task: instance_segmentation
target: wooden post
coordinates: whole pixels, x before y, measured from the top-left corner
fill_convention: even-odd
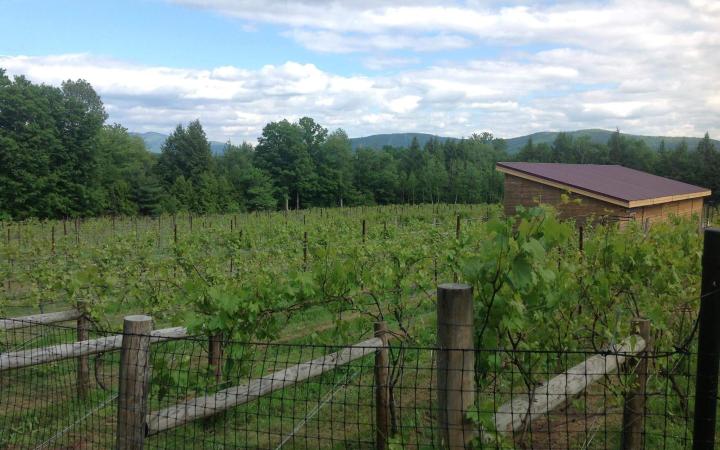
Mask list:
[[[625,397],[623,413],[623,424],[621,440],[623,450],[638,450],[643,449],[646,388],[648,373],[648,364],[647,353],[651,350],[650,333],[650,320],[643,318],[633,318],[632,323],[632,334],[639,335],[645,340],[646,344],[644,352],[636,358],[629,358],[626,367],[633,369],[633,383]]]
[[[376,437],[375,444],[376,450],[383,450],[387,449],[390,428],[389,407],[390,409],[389,376],[389,365],[388,330],[386,322],[383,321],[374,323],[374,327],[375,337],[382,339],[382,347],[378,348],[375,353],[375,365],[374,369],[375,391],[375,403]]]
[[[584,248],[584,228],[585,227],[581,226],[579,228],[579,248],[580,252],[583,252]]]
[[[364,218],[362,221],[362,242],[365,243],[366,239],[366,221]]]
[[[456,239],[459,240],[461,235],[461,216],[458,214],[456,217]],[[453,271],[453,282],[456,283],[458,282],[459,278],[457,271]]]
[[[143,315],[125,316],[120,361],[116,450],[143,450],[146,430],[145,422],[147,412],[149,369],[150,333],[153,327],[151,317]]]
[[[80,242],[79,225],[79,218],[75,218],[75,229],[76,239],[76,243],[78,246]]]
[[[82,399],[86,398],[89,392],[90,386],[89,363],[88,355],[78,357],[77,362],[77,396]],[[77,320],[77,341],[80,342],[89,340],[89,334],[90,322],[84,312]]]
[[[439,285],[437,292],[437,332],[438,346],[437,363],[438,419],[440,447],[447,449],[460,449],[468,446],[474,435],[474,426],[466,419],[466,414],[475,401],[475,396],[473,304],[472,286],[462,284],[450,283]]]
[[[303,271],[307,270],[307,265],[308,245],[308,236],[307,231],[305,231],[303,237]]]
[[[55,227],[56,226],[52,225],[51,230],[51,250],[52,254],[55,254],[55,245],[56,247],[55,238]]]
[[[220,384],[222,380],[222,364],[223,350],[222,346],[223,338],[223,333],[217,333],[209,337],[209,346],[208,359],[209,365],[213,368],[213,372],[216,384]]]
[[[720,266],[720,228],[706,228],[704,232],[704,245],[702,259],[702,273],[698,336],[698,356],[697,361],[693,442],[693,450],[711,450],[715,448],[715,435],[717,408],[718,384],[718,376],[720,369],[720,328],[718,324],[720,320]]]

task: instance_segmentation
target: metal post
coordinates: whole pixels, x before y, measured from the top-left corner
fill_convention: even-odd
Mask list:
[[[720,301],[720,228],[706,228],[704,234],[704,246],[702,260],[702,274],[698,340],[698,358],[697,362],[693,444],[693,450],[714,449],[717,400],[718,390],[718,377],[720,362]]]
[[[438,340],[437,373],[439,442],[440,448],[453,449],[467,448],[474,435],[474,427],[467,419],[466,414],[475,401],[474,344],[474,320],[472,286],[452,283],[439,285],[437,293],[437,332]]]
[[[135,315],[124,317],[123,337],[120,360],[116,447],[116,450],[143,450],[146,431],[146,420],[148,396],[150,336],[153,327],[151,317],[143,315]]]

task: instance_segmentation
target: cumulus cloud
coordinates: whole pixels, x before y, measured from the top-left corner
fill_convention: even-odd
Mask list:
[[[25,74],[34,81],[56,84],[67,78],[86,78],[102,95],[112,119],[134,130],[169,131],[177,123],[200,118],[212,139],[255,139],[267,121],[310,115],[328,127],[343,127],[352,135],[402,131],[420,131],[462,137],[479,130],[491,130],[498,136],[513,136],[540,130],[602,127],[636,133],[678,135],[720,134],[720,11],[716,2],[701,0],[684,2],[658,0],[524,5],[520,2],[499,5],[489,1],[438,3],[427,0],[402,0],[389,4],[379,0],[268,2],[257,0],[176,0],[187,6],[211,9],[249,24],[274,24],[282,35],[316,52],[354,54],[371,70],[393,69],[391,73],[371,72],[365,75],[342,75],[326,71],[307,61],[294,61],[253,69],[231,66],[209,67],[203,70],[140,65],[85,54],[36,56],[0,56],[0,65],[13,74]],[[463,61],[443,59],[443,52],[456,48],[475,56]],[[488,56],[482,50],[487,44],[502,49]]]

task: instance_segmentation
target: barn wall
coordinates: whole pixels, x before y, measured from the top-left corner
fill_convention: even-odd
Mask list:
[[[634,209],[633,211],[637,220],[642,220],[644,223],[647,219],[651,223],[665,220],[673,215],[676,216],[690,217],[694,214],[702,218],[703,210],[703,198],[690,199],[656,205],[652,205]]]
[[[535,206],[540,203],[549,204],[557,208],[562,218],[575,218],[582,223],[586,217],[593,215],[598,217],[607,216],[619,216],[624,217],[629,215],[629,209],[582,195],[572,193],[553,187],[531,181],[509,174],[505,174],[504,189],[504,208],[506,216],[514,214],[516,206],[521,205],[527,207]],[[563,204],[561,198],[562,193],[568,195],[571,202]]]

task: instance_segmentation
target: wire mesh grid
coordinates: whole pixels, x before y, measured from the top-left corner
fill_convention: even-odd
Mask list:
[[[143,434],[146,448],[237,448],[260,449],[299,448],[372,448],[384,427],[377,423],[379,370],[387,375],[387,442],[401,448],[434,448],[447,445],[448,431],[460,427],[462,438],[477,448],[598,449],[621,448],[628,396],[637,391],[639,364],[647,363],[647,377],[642,392],[645,404],[633,417],[640,422],[640,448],[673,449],[691,447],[696,354],[685,349],[638,354],[613,351],[459,350],[412,346],[394,341],[386,348],[377,337],[354,345],[319,345],[240,342],[202,337],[182,337],[150,343],[147,363],[138,362],[148,377],[144,403],[134,403],[128,412],[144,415]],[[77,328],[54,325],[34,325],[0,332],[2,356],[0,376],[0,448],[114,448],[116,440],[121,353],[115,339],[124,337],[107,331],[90,331],[90,341],[76,345]],[[80,384],[80,358],[76,356],[41,364],[48,354],[55,355],[71,349],[87,349],[88,379]],[[473,368],[438,370],[438,352],[453,352],[462,360],[457,367]],[[10,368],[8,355],[32,365]],[[35,352],[23,360],[16,355],[53,346],[53,351]],[[387,365],[376,364],[378,352],[387,351]],[[453,375],[459,375],[460,382],[448,384]],[[459,417],[460,425],[450,423]]]

